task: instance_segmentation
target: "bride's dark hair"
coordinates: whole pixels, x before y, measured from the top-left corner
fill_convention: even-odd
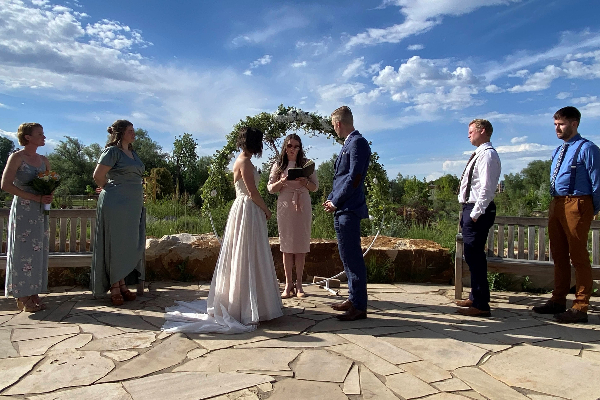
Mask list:
[[[263,148],[263,132],[257,128],[249,127],[244,127],[239,131],[237,143],[238,148],[240,148],[244,151],[248,151],[250,153],[259,157],[261,157]]]
[[[129,126],[133,126],[133,124],[127,120],[116,120],[112,125],[107,128],[109,135],[108,141],[105,147],[106,148],[113,146],[116,146],[120,147],[121,145],[122,138],[126,130]],[[133,149],[131,142],[128,147],[129,151]]]

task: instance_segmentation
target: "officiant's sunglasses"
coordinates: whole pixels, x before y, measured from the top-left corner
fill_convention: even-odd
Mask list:
[[[288,143],[287,146],[288,149],[292,149],[293,148],[298,150],[302,147],[298,145],[293,145],[290,143]]]

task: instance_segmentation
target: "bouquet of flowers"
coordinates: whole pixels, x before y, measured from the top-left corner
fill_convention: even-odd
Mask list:
[[[42,195],[51,195],[61,182],[61,178],[57,173],[53,171],[47,170],[48,171],[40,172],[28,185],[37,192]],[[44,204],[44,214],[49,216],[50,204]]]

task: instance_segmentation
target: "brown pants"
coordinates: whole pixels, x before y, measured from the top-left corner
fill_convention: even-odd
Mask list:
[[[593,283],[591,265],[587,248],[589,231],[594,214],[591,196],[555,196],[550,204],[549,213],[548,230],[551,251],[554,262],[554,288],[551,301],[560,304],[566,304],[566,298],[569,292],[571,284],[571,261],[575,269],[576,285],[576,296],[572,308],[583,312],[587,311]]]

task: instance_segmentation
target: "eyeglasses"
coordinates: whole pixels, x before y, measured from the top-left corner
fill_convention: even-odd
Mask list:
[[[288,149],[293,149],[291,148],[298,150],[302,148],[298,145],[294,145],[290,143],[288,143],[287,146]]]

